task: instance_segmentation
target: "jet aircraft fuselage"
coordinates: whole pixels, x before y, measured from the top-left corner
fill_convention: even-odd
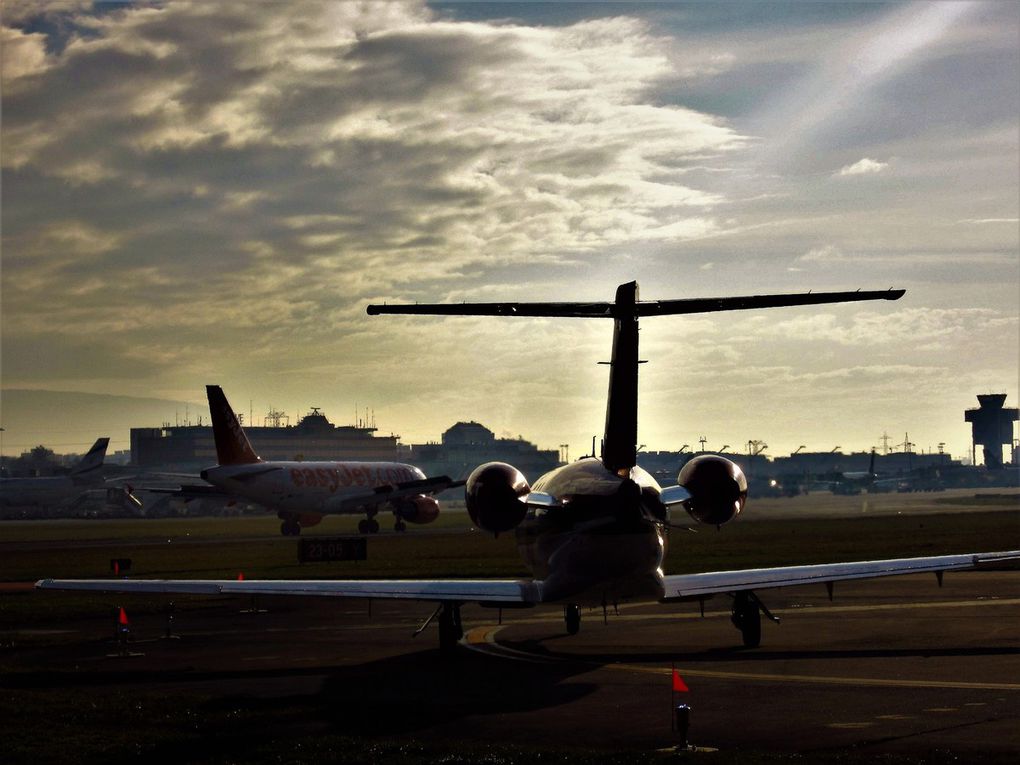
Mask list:
[[[6,478],[0,480],[0,503],[7,506],[29,506],[50,507],[69,504],[90,489],[104,486],[102,471],[105,455],[109,442],[109,438],[99,438],[75,466],[68,475],[44,477]]]
[[[667,547],[668,510],[661,500],[661,489],[653,477],[636,465],[624,477],[608,470],[598,458],[588,457],[546,473],[534,483],[531,494],[547,495],[557,500],[547,505],[530,504],[523,520],[516,528],[516,538],[521,556],[536,578],[543,581],[543,599],[547,601],[568,601],[577,605],[594,606],[637,600],[660,600],[663,596],[663,563]]]
[[[326,514],[365,514],[366,518],[358,523],[360,533],[376,533],[380,528],[375,517],[381,504],[391,506],[396,519],[395,530],[406,530],[405,521],[417,524],[431,523],[438,517],[440,506],[434,495],[448,488],[464,485],[445,476],[428,478],[415,466],[394,462],[343,461],[319,461],[315,462],[262,460],[255,452],[240,422],[219,386],[207,385],[207,391],[218,464],[202,471],[200,477],[213,486],[185,486],[174,493],[183,497],[239,497],[273,509],[282,521],[281,534],[297,536],[302,528],[317,525]]]
[[[274,509],[292,512],[315,512],[325,514],[336,512],[345,499],[353,495],[364,495],[365,491],[408,481],[425,480],[425,475],[417,468],[407,464],[387,462],[319,462],[276,461],[238,465],[221,465],[205,469],[200,474],[201,478],[222,489]]]

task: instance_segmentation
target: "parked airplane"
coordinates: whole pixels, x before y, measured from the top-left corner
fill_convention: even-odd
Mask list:
[[[415,466],[392,462],[329,462],[263,461],[256,454],[220,386],[207,385],[207,393],[219,465],[201,471],[200,477],[211,485],[182,486],[171,495],[183,498],[239,497],[277,511],[283,535],[299,535],[302,528],[317,525],[326,514],[367,514],[359,523],[360,533],[378,533],[379,524],[375,517],[382,505],[390,504],[395,518],[395,530],[404,532],[407,522],[419,524],[430,523],[438,517],[440,505],[433,495],[465,483],[443,476],[428,478]]]
[[[818,293],[640,302],[637,283],[621,284],[612,303],[517,303],[370,305],[368,313],[502,316],[605,317],[615,322],[606,420],[601,457],[587,457],[549,472],[530,486],[520,471],[504,463],[484,463],[471,474],[465,487],[468,510],[475,526],[496,534],[515,529],[520,552],[536,577],[529,580],[245,580],[133,580],[41,580],[36,586],[43,589],[72,589],[134,592],[282,594],[404,599],[436,602],[441,650],[452,650],[462,635],[460,606],[470,602],[507,607],[552,603],[563,605],[567,632],[578,632],[581,606],[607,606],[626,601],[677,601],[727,594],[733,597],[732,620],[748,647],[760,644],[762,614],[773,618],[755,592],[760,589],[902,574],[973,568],[987,561],[1020,558],[1020,551],[671,575],[662,572],[672,508],[683,507],[696,521],[718,526],[738,516],[747,502],[747,481],[738,466],[720,455],[705,455],[691,460],[680,471],[677,485],[662,489],[648,473],[637,466],[638,323],[639,317],[882,299],[897,300],[904,291]]]
[[[46,477],[6,478],[0,480],[0,504],[9,507],[35,507],[48,509],[70,507],[98,495],[103,503],[141,512],[141,504],[127,486],[108,487],[101,472],[110,438],[98,439],[67,475]]]
[[[875,484],[878,477],[875,471],[876,450],[872,449],[869,464],[868,471],[845,471],[831,474],[828,478],[833,494],[852,495],[860,494],[862,490],[870,490]]]

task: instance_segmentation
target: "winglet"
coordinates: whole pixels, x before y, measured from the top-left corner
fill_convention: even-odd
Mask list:
[[[230,406],[220,386],[206,385],[218,462],[221,465],[234,465],[260,462],[234,412]]]

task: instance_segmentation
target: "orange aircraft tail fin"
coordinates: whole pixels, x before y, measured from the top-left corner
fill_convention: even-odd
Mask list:
[[[255,453],[237,417],[228,402],[220,386],[207,385],[207,393],[214,434],[218,465],[233,465],[259,462],[260,458]]]

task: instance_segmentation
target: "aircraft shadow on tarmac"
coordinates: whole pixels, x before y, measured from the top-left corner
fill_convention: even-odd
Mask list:
[[[41,671],[8,674],[0,683],[0,687],[16,689],[163,687],[174,696],[187,687],[204,698],[201,706],[215,717],[227,709],[246,721],[289,708],[295,725],[299,719],[340,734],[386,736],[420,731],[469,717],[536,711],[568,705],[598,690],[595,684],[583,682],[563,682],[588,669],[567,664],[524,664],[459,650],[454,657],[442,658],[437,650],[425,650],[353,665],[206,670],[110,669],[95,671]],[[278,729],[286,720],[275,717],[272,725]],[[209,687],[216,687],[215,698],[208,699]],[[321,685],[313,680],[324,675]]]
[[[500,641],[506,646],[520,652],[567,663],[571,662],[604,665],[625,663],[666,665],[678,662],[690,664],[700,662],[720,663],[753,660],[762,662],[800,660],[844,660],[886,658],[944,658],[1012,656],[1020,655],[1020,647],[998,646],[886,648],[811,649],[767,650],[737,646],[718,647],[699,651],[670,651],[616,652],[603,654],[567,653],[553,650],[547,645],[561,635],[554,637],[523,641]]]
[[[527,666],[460,651],[448,661],[441,661],[433,650],[403,655],[341,669],[328,677],[316,699],[318,708],[327,711],[335,727],[359,733],[383,735],[416,731],[470,716],[499,715],[548,709],[570,704],[598,690],[596,684],[583,682],[564,682],[585,669],[563,665]]]

